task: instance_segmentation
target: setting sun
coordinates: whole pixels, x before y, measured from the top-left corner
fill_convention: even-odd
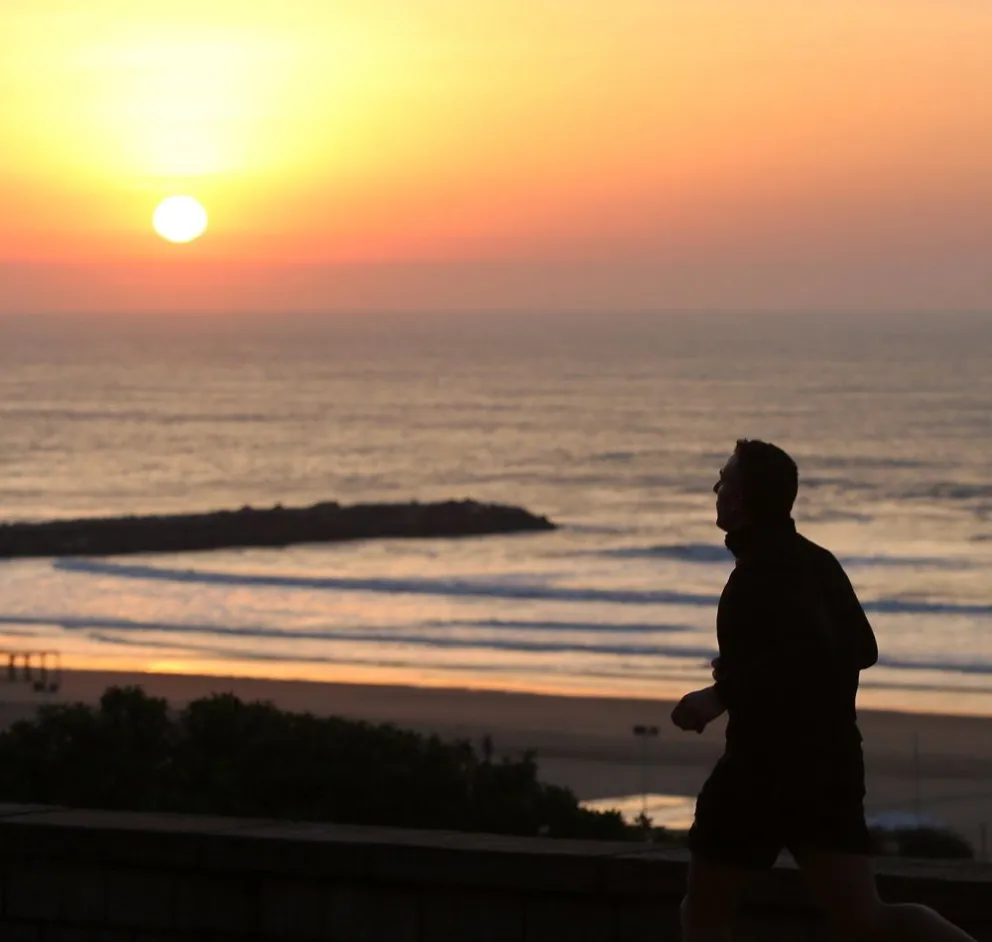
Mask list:
[[[755,0],[744,15],[737,0],[624,0],[607,6],[562,0],[376,0],[346,4],[268,0],[85,0],[7,0],[2,9],[0,160],[0,310],[280,310],[556,310],[822,309],[987,308],[992,149],[992,3],[922,0],[895,7],[879,0],[795,4]],[[158,203],[183,194],[197,200],[163,206],[149,227]]]
[[[188,196],[173,196],[164,200],[156,209],[153,218],[153,225],[156,232],[166,240],[176,243],[185,243],[195,240],[206,230],[208,222],[207,212],[197,200]]]

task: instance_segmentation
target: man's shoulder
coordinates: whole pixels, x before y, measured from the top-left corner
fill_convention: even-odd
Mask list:
[[[739,591],[764,593],[770,591],[786,595],[801,591],[810,585],[810,581],[833,585],[846,578],[842,565],[830,550],[796,532],[794,539],[782,545],[774,552],[740,560],[732,573],[728,588],[733,584]]]
[[[804,556],[815,564],[832,569],[842,569],[841,564],[835,555],[828,549],[797,532],[796,536],[800,551]]]
[[[807,561],[805,568],[828,593],[846,597],[850,596],[853,592],[850,578],[842,564],[833,553],[824,547],[804,537],[798,536],[802,543],[802,552]]]

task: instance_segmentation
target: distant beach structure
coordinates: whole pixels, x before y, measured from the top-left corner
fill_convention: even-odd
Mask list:
[[[57,693],[61,689],[62,677],[61,657],[60,652],[53,650],[31,651],[22,651],[0,650],[0,659],[7,660],[6,679],[8,683],[23,683],[29,685],[38,693]]]

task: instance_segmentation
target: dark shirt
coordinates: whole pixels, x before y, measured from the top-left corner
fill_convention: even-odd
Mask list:
[[[736,565],[723,592],[716,617],[720,656],[716,688],[728,710],[727,753],[752,758],[798,762],[807,757],[845,754],[861,746],[855,703],[860,671],[876,663],[878,653],[874,633],[843,567],[830,552],[798,534],[791,518],[772,525],[752,527],[729,534],[725,542],[736,558]]]

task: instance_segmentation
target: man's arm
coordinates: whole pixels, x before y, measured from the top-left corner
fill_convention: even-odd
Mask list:
[[[876,637],[850,580],[840,563],[834,557],[833,561],[834,577],[834,594],[838,616],[851,633],[853,640],[856,666],[859,671],[867,669],[876,664],[879,655]]]

